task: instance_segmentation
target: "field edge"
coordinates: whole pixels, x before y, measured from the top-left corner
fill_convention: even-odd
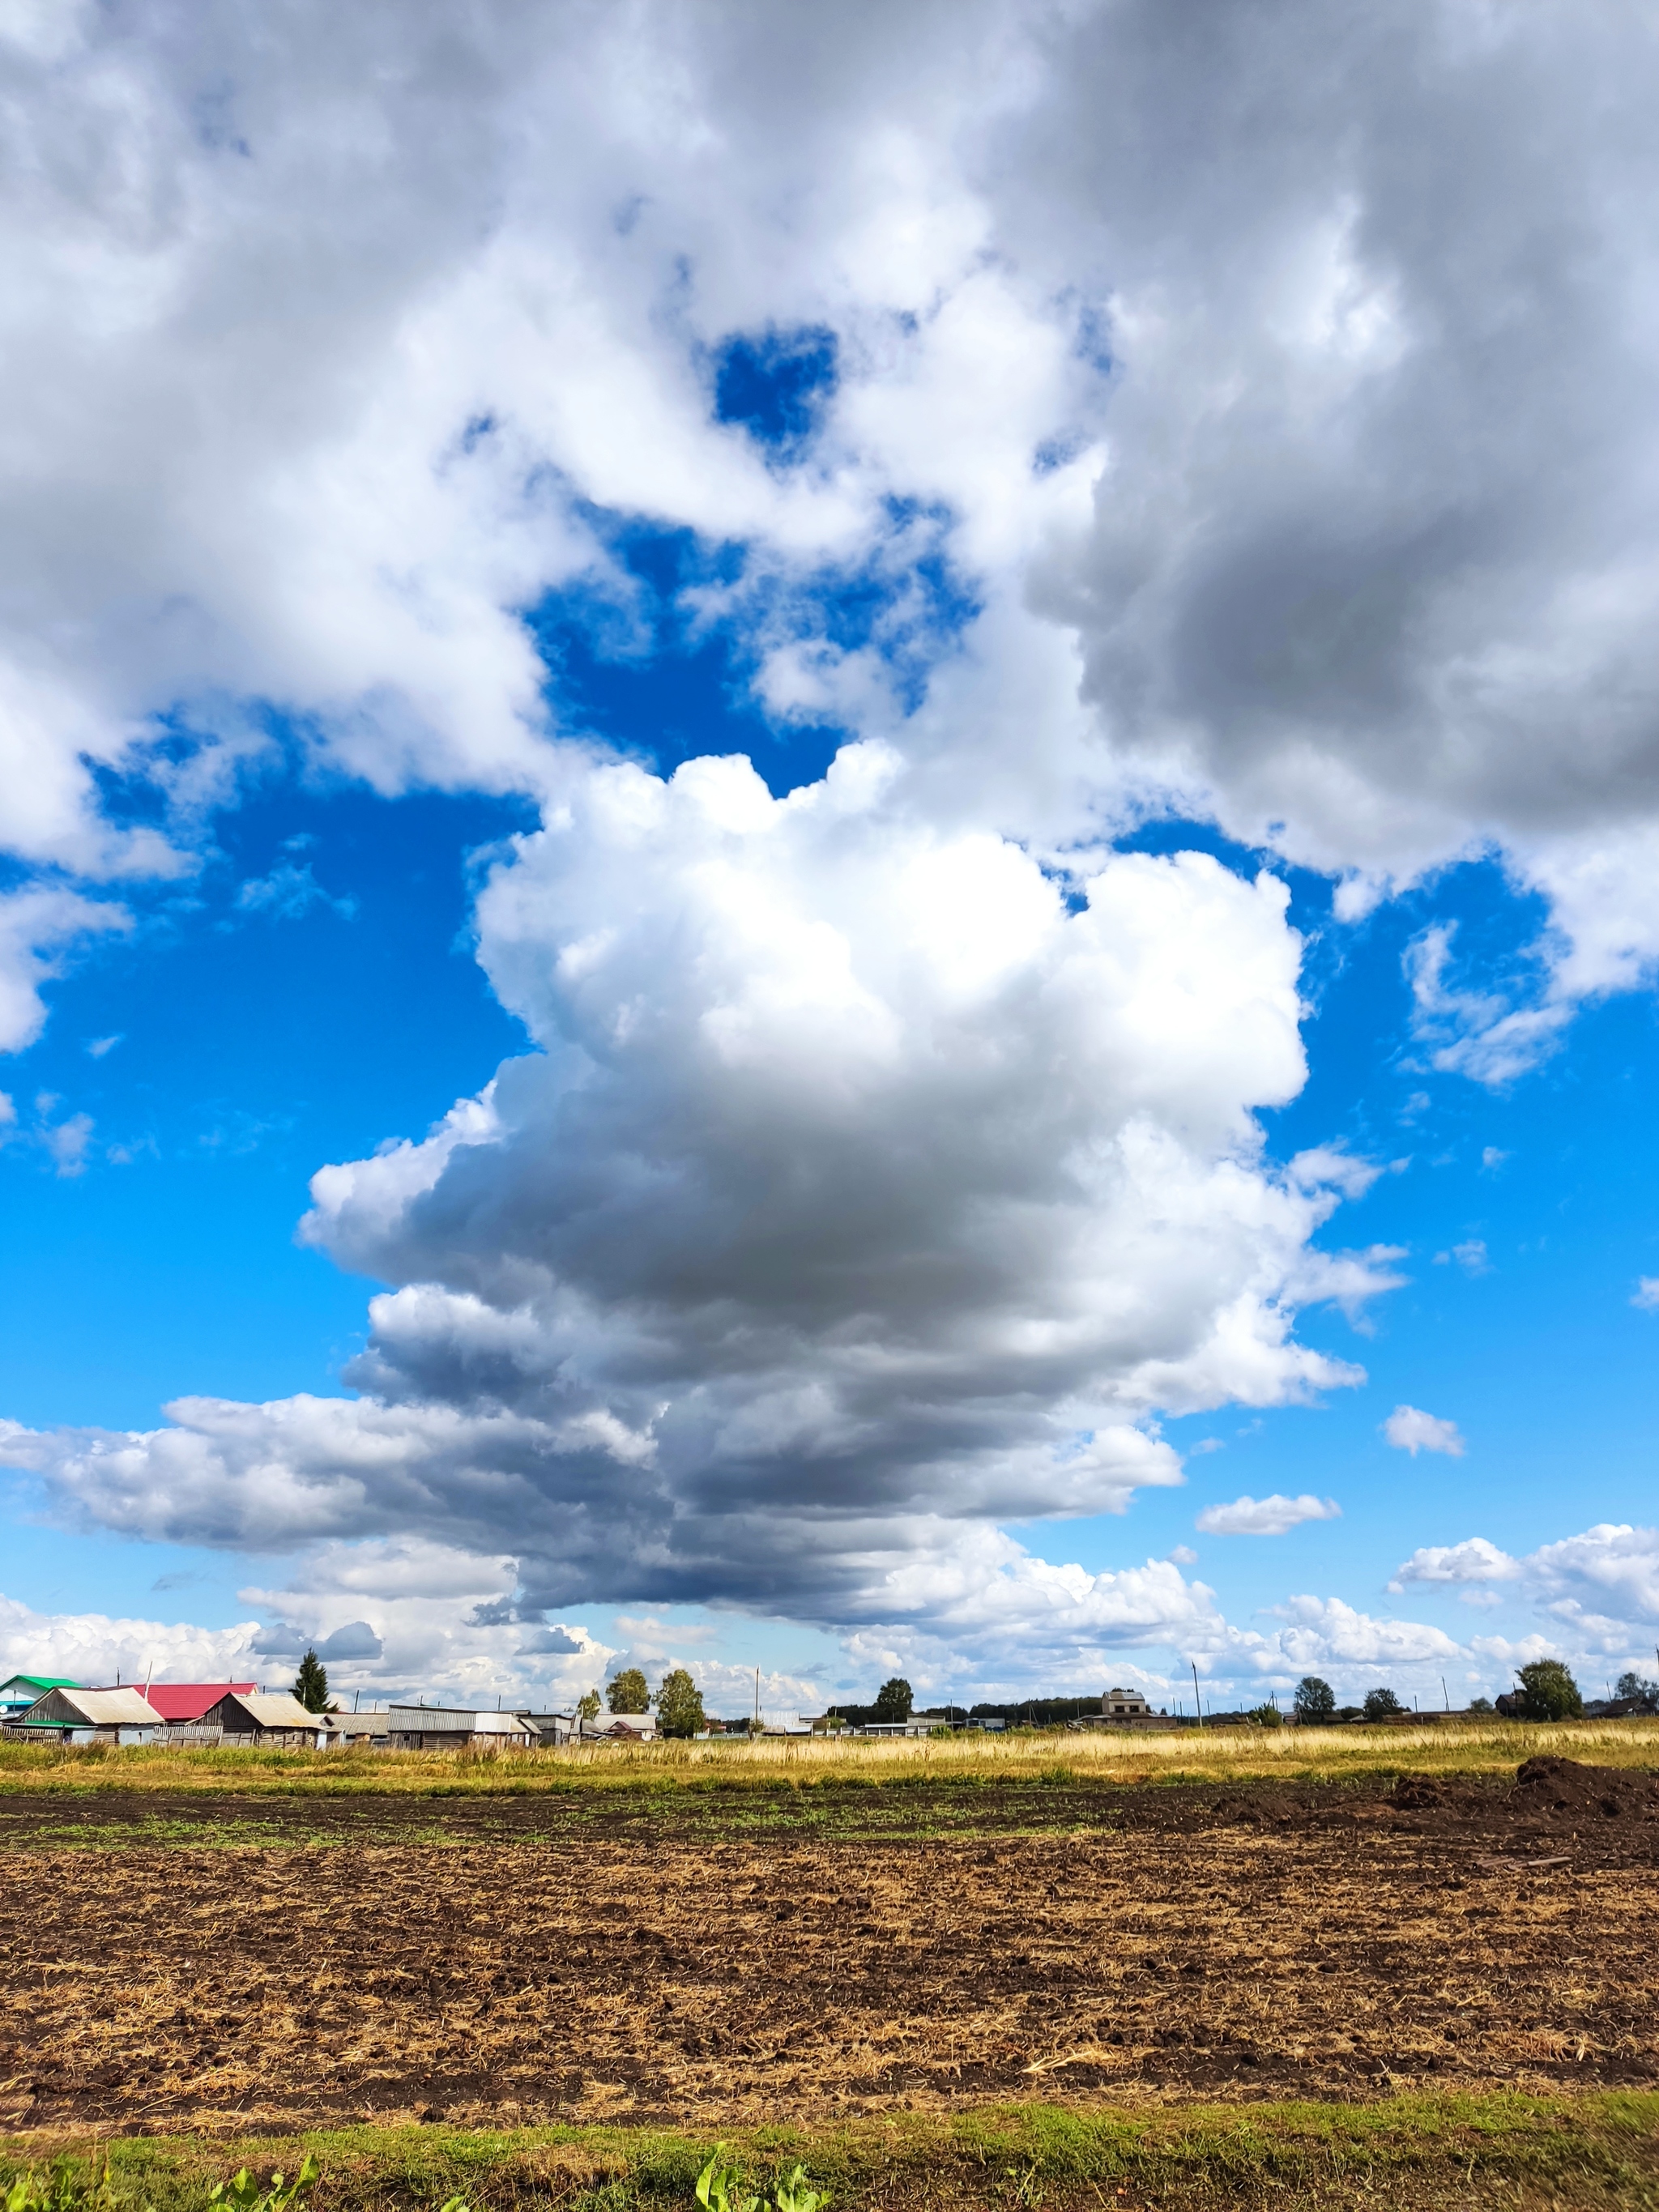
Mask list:
[[[1431,2209],[1485,2203],[1646,2207],[1659,2204],[1659,2093],[1601,2093],[1557,2098],[1508,2092],[1426,2094],[1413,2091],[1363,2103],[1290,2102],[1136,2108],[1022,2101],[945,2116],[893,2112],[813,2129],[786,2123],[722,2134],[574,2124],[487,2132],[435,2124],[270,2134],[98,2136],[61,2130],[0,2137],[0,2187],[26,2171],[58,2168],[79,2196],[108,2159],[105,2206],[197,2212],[212,2185],[240,2166],[292,2173],[307,2154],[318,2163],[317,2212],[380,2212],[380,2207],[437,2207],[457,2195],[479,2211],[554,2202],[574,2212],[628,2212],[628,2207],[693,2203],[692,2182],[718,2140],[761,2189],[799,2160],[841,2208],[913,2203],[1035,2207],[1271,2203],[1283,2209],[1377,2203]]]

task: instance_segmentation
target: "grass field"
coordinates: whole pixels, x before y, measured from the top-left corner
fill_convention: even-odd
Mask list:
[[[1340,2212],[1346,2207],[1438,2212],[1474,2207],[1633,2209],[1659,2203],[1659,2096],[1538,2097],[1505,2095],[1400,2097],[1369,2105],[1287,2103],[1154,2112],[1079,2111],[1055,2102],[1005,2106],[941,2120],[904,2115],[818,2132],[779,2124],[722,2138],[757,2190],[799,2161],[842,2212],[1220,2212],[1220,2208],[1273,2208],[1273,2212]],[[423,2128],[347,2130],[286,2137],[234,2136],[94,2140],[82,2136],[0,2143],[0,2179],[58,2170],[59,2212],[205,2212],[210,2186],[241,2166],[294,2173],[307,2152],[319,2166],[315,2212],[387,2212],[462,2199],[477,2212],[558,2205],[569,2212],[696,2212],[693,2180],[714,2144],[710,2136],[565,2127],[488,2133]]]
[[[771,1738],[586,1747],[519,1754],[301,1752],[90,1747],[75,1750],[0,1744],[0,1795],[58,1790],[329,1794],[493,1795],[544,1790],[727,1790],[925,1784],[935,1787],[1070,1779],[1109,1785],[1284,1778],[1334,1783],[1398,1774],[1498,1774],[1542,1752],[1613,1766],[1659,1767],[1659,1718],[1534,1726],[1518,1723],[1151,1732],[1129,1737],[1046,1730],[913,1740]]]

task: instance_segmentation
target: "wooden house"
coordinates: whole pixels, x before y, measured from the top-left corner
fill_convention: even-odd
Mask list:
[[[284,1748],[324,1748],[331,1739],[329,1718],[309,1711],[290,1693],[260,1693],[236,1692],[225,1693],[202,1715],[199,1726],[205,1729],[218,1729],[224,1744]]]

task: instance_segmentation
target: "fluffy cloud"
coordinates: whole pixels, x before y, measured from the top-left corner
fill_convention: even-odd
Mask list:
[[[1554,1637],[1566,1642],[1548,1646],[1593,1655],[1631,1656],[1647,1648],[1659,1623],[1659,1529],[1605,1522],[1516,1559],[1482,1537],[1453,1546],[1422,1547],[1398,1568],[1389,1588],[1397,1591],[1412,1583],[1473,1585],[1477,1602],[1491,1585],[1513,1585],[1516,1596],[1553,1618]]]
[[[1338,1152],[1267,1168],[1253,1109],[1293,1096],[1303,1079],[1295,938],[1275,879],[1245,882],[1202,855],[1108,857],[1070,901],[1027,854],[1006,841],[913,817],[892,756],[854,746],[820,783],[775,800],[744,761],[693,761],[666,782],[631,766],[595,767],[494,873],[478,902],[481,958],[538,1044],[429,1136],[318,1174],[306,1236],[347,1266],[400,1285],[373,1301],[371,1346],[348,1376],[364,1396],[250,1406],[187,1399],[153,1435],[12,1433],[7,1455],[47,1474],[58,1497],[106,1528],[262,1548],[384,1533],[515,1556],[532,1602],[733,1595],[827,1619],[956,1620],[968,1573],[991,1620],[1039,1567],[985,1562],[975,1523],[1121,1511],[1136,1487],[1180,1480],[1177,1456],[1142,1424],[1158,1409],[1294,1402],[1359,1373],[1297,1342],[1296,1306],[1322,1297],[1350,1304],[1395,1279],[1375,1260],[1323,1255],[1310,1240],[1364,1170]],[[1094,1603],[1103,1626],[1167,1615],[1130,1582]]]
[[[0,474],[0,847],[43,874],[0,907],[0,1045],[33,1035],[51,960],[120,914],[64,883],[173,869],[280,708],[319,761],[375,786],[527,790],[546,811],[480,904],[483,957],[538,1046],[429,1136],[318,1177],[313,1241],[386,1281],[354,1400],[180,1401],[153,1436],[11,1437],[7,1450],[99,1525],[253,1547],[407,1540],[511,1563],[531,1614],[601,1591],[659,1599],[723,1592],[923,1634],[977,1618],[1197,1635],[1202,1600],[985,1548],[994,1520],[1108,1511],[1179,1469],[1150,1422],[1159,1409],[1282,1403],[1356,1375],[1296,1342],[1298,1305],[1370,1296],[1398,1255],[1321,1255],[1313,1236],[1367,1170],[1328,1152],[1273,1173],[1251,1117],[1299,1086],[1296,951],[1279,890],[1197,859],[1094,858],[1107,832],[1176,804],[1346,879],[1344,913],[1460,852],[1492,850],[1553,911],[1541,990],[1471,984],[1443,928],[1413,957],[1422,1034],[1440,1064],[1504,1081],[1557,1036],[1578,997],[1640,980],[1659,947],[1650,344],[1651,42],[1613,15],[1353,7],[1323,17],[1252,0],[1195,46],[1158,0],[1041,12],[978,0],[893,9],[483,12],[366,0],[347,25],[313,0],[275,19],[90,2],[12,18],[0,35],[12,410]],[[741,575],[696,587],[700,617],[733,624],[771,711],[836,720],[855,734],[830,780],[780,805],[738,763],[700,762],[665,785],[558,728],[525,611],[573,581],[626,629],[633,590],[609,547],[617,516],[741,546]],[[722,348],[778,326],[830,332],[836,367],[798,445],[769,449],[718,407]],[[147,771],[170,803],[168,836],[110,826],[95,796],[106,768]],[[820,587],[848,575],[878,583],[890,610],[864,645],[830,635]],[[1388,1426],[1405,1449],[1462,1450],[1454,1425],[1402,1407]],[[961,580],[959,621],[915,607],[926,565]],[[273,913],[313,895],[297,868],[258,895]],[[72,1170],[91,1132],[67,1122],[54,1141]]]
[[[1629,1302],[1642,1311],[1659,1311],[1659,1277],[1642,1277],[1638,1279],[1637,1287]]]
[[[1321,1668],[1417,1668],[1453,1662],[1464,1656],[1463,1650],[1441,1629],[1428,1624],[1378,1620],[1337,1599],[1300,1595],[1267,1610],[1282,1620],[1285,1626],[1267,1637],[1253,1632],[1234,1631],[1232,1643],[1238,1656],[1262,1674]]]
[[[1638,26],[1554,6],[1518,14],[1358,7],[1310,27],[1295,9],[1267,3],[1229,12],[1199,64],[1168,12],[1151,4],[1088,12],[1053,44],[1066,59],[1020,142],[1021,208],[1073,264],[1110,268],[1117,388],[1092,529],[1055,552],[1041,600],[1079,630],[1089,694],[1124,754],[1192,775],[1237,833],[1376,880],[1406,876],[1492,838],[1552,901],[1562,933],[1546,1003],[1474,1012],[1470,1072],[1504,1075],[1547,1037],[1566,997],[1629,981],[1659,950],[1653,861],[1659,812],[1659,668],[1645,612],[1659,546],[1650,492],[1659,461],[1650,404],[1652,146],[1635,122],[1659,64]],[[1149,137],[1134,120],[1152,112],[1170,126]]]
[[[644,516],[750,548],[747,583],[709,601],[748,625],[758,685],[777,711],[835,714],[905,743],[941,811],[1057,840],[1174,799],[1352,882],[1351,911],[1383,886],[1494,842],[1557,918],[1543,998],[1512,1002],[1438,981],[1449,1064],[1501,1079],[1551,1040],[1576,997],[1636,981],[1659,950],[1659,675],[1647,613],[1656,556],[1650,333],[1656,55],[1639,22],[1571,8],[1300,10],[1255,0],[1194,45],[1157,0],[1040,12],[982,0],[892,10],[485,13],[368,0],[346,30],[315,0],[262,22],[162,3],[19,16],[0,38],[13,413],[0,505],[0,842],[31,860],[91,872],[167,865],[161,841],[102,821],[91,771],[147,758],[187,818],[263,741],[257,702],[290,708],[317,751],[378,785],[556,786],[540,665],[520,611],[574,576],[628,605],[596,514]],[[918,514],[935,517],[982,611],[921,712],[906,720],[880,648],[835,641],[799,588],[818,568],[880,562]],[[769,452],[717,406],[723,344],[780,327],[828,332],[836,367],[804,440]]]
[[[190,1626],[97,1614],[56,1615],[40,1613],[20,1601],[0,1595],[0,1675],[24,1668],[98,1685],[147,1678],[198,1680],[258,1680],[265,1671],[255,1657],[258,1623],[252,1620],[224,1630],[206,1630]]]
[[[1511,1580],[1522,1574],[1521,1564],[1485,1538],[1473,1538],[1454,1546],[1419,1547],[1397,1571],[1389,1588],[1397,1591],[1409,1583],[1481,1583]]]
[[[1455,1457],[1462,1455],[1466,1447],[1455,1423],[1403,1403],[1394,1410],[1381,1426],[1389,1445],[1407,1451],[1413,1458],[1422,1450]]]
[[[626,617],[629,590],[595,514],[643,516],[754,548],[750,583],[909,553],[891,495],[949,514],[955,555],[1001,588],[1042,529],[1085,507],[1090,463],[1075,434],[1108,388],[1077,343],[1085,308],[994,252],[994,216],[963,164],[974,137],[1038,91],[1044,67],[1028,36],[1000,6],[925,7],[907,21],[763,18],[737,6],[666,23],[586,6],[556,15],[456,19],[441,6],[369,4],[349,34],[313,0],[275,25],[70,5],[45,38],[14,23],[0,39],[0,102],[11,151],[6,326],[16,387],[0,539],[0,842],[34,860],[88,871],[167,864],[160,839],[112,831],[98,816],[93,770],[146,763],[178,804],[177,829],[264,743],[256,702],[289,708],[319,754],[373,784],[543,789],[554,776],[543,670],[522,611],[579,576]],[[830,331],[837,366],[808,465],[787,466],[716,407],[721,347],[784,325]],[[751,601],[757,678],[779,708],[894,710],[883,656],[838,647],[769,593]]]
[[[78,943],[98,935],[130,930],[132,919],[124,908],[108,901],[89,900],[58,885],[41,885],[0,896],[0,1052],[20,1051],[37,1037],[46,1017],[40,987],[56,972],[64,952]]]
[[[1321,1499],[1309,1492],[1294,1498],[1275,1493],[1260,1500],[1246,1495],[1231,1503],[1206,1507],[1197,1516],[1195,1525],[1203,1533],[1224,1534],[1279,1535],[1304,1522],[1340,1517],[1340,1509],[1333,1499]]]
[[[601,1679],[615,1652],[585,1628],[553,1625],[515,1602],[518,1563],[509,1555],[483,1553],[406,1534],[354,1542],[331,1540],[311,1548],[295,1586],[243,1589],[239,1599],[264,1616],[251,1647],[272,1668],[292,1664],[307,1645],[314,1645],[328,1667],[332,1688],[439,1694],[459,1702],[527,1698],[549,1706],[572,1700]]]

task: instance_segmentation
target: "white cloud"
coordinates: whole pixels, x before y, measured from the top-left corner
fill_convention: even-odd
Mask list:
[[[1659,1620],[1659,1529],[1605,1522],[1516,1559],[1485,1538],[1472,1538],[1453,1546],[1421,1547],[1397,1570],[1389,1589],[1398,1591],[1411,1583],[1476,1586],[1461,1592],[1469,1602],[1486,1603],[1491,1585],[1512,1586],[1514,1596],[1554,1618],[1558,1635],[1569,1634],[1580,1651],[1630,1656],[1650,1647]]]
[[[1449,1265],[1454,1261],[1471,1276],[1490,1273],[1490,1262],[1485,1240],[1472,1238],[1461,1242],[1449,1249],[1437,1252],[1434,1256],[1434,1265]]]
[[[1307,1493],[1293,1498],[1275,1493],[1259,1500],[1246,1495],[1230,1504],[1208,1506],[1197,1516],[1195,1525],[1203,1533],[1223,1534],[1279,1535],[1302,1523],[1340,1517],[1340,1509],[1334,1501]]]
[[[65,1676],[94,1686],[147,1678],[205,1680],[263,1678],[252,1650],[259,1624],[250,1620],[221,1630],[95,1614],[43,1614],[15,1600],[0,1595],[0,1675],[21,1669]]]
[[[1106,832],[1176,802],[1340,878],[1343,914],[1461,853],[1494,852],[1555,919],[1531,971],[1471,981],[1443,924],[1412,955],[1423,1040],[1441,1066],[1507,1081],[1556,1039],[1580,997],[1641,981],[1659,951],[1651,347],[1654,50],[1622,19],[1548,5],[1508,16],[1240,11],[1195,46],[1154,0],[1046,14],[979,0],[865,15],[793,10],[477,12],[367,0],[345,27],[313,0],[268,21],[161,4],[144,15],[70,8],[0,37],[0,100],[26,185],[0,212],[14,405],[0,483],[0,847],[34,868],[93,879],[182,866],[167,839],[103,818],[94,771],[149,763],[186,845],[282,708],[319,763],[391,792],[416,784],[533,793],[547,823],[491,880],[479,912],[489,971],[539,1046],[428,1138],[319,1175],[313,1237],[386,1279],[356,1401],[181,1401],[155,1436],[11,1439],[88,1516],[140,1534],[191,1522],[225,1545],[408,1539],[513,1561],[532,1591],[790,1599],[836,1618],[995,1619],[1197,1633],[1204,1603],[1157,1577],[1071,1593],[1073,1570],[982,1548],[994,1520],[1113,1510],[1179,1468],[1148,1421],[1160,1408],[1279,1404],[1358,1377],[1295,1340],[1297,1305],[1374,1295],[1400,1253],[1321,1254],[1315,1234],[1373,1170],[1328,1149],[1272,1173],[1251,1115],[1300,1086],[1296,941],[1271,878],[1250,887],[1204,860],[1089,860]],[[780,806],[738,766],[703,761],[666,786],[556,737],[523,609],[575,578],[630,620],[634,591],[591,521],[603,509],[744,544],[744,580],[698,602],[735,623],[775,710],[842,715],[856,735],[830,782]],[[841,373],[810,458],[788,466],[713,416],[712,361],[727,334],[797,323],[835,333]],[[884,653],[832,643],[809,586],[825,565],[878,571],[896,589],[884,645],[925,629],[900,586],[922,547],[951,562],[980,605],[911,714]],[[47,875],[0,901],[0,1049],[28,1042],[64,949],[127,918]],[[1462,1452],[1455,1425],[1402,1406],[1385,1425],[1402,1449]],[[313,878],[284,862],[245,903],[290,911]],[[1086,912],[1070,916],[1041,861],[1091,878]],[[71,1171],[91,1139],[71,1115],[51,1133]]]
[[[40,987],[59,971],[64,954],[78,943],[98,935],[131,928],[131,917],[124,908],[107,902],[90,900],[58,886],[37,886],[0,896],[0,1052],[21,1051],[38,1036],[46,1017]]]
[[[750,628],[761,685],[781,711],[837,712],[904,746],[938,815],[1063,844],[1174,799],[1342,879],[1344,912],[1459,854],[1496,848],[1556,919],[1532,984],[1474,992],[1448,979],[1443,933],[1423,974],[1443,1064],[1502,1081],[1547,1047],[1580,996],[1639,981],[1659,953],[1651,579],[1659,555],[1647,323],[1656,158],[1644,132],[1659,64],[1639,24],[1556,3],[1498,17],[1357,5],[1319,20],[1241,12],[1195,46],[1153,0],[1045,14],[981,0],[854,17],[713,5],[665,19],[621,10],[482,12],[368,0],[349,27],[308,0],[276,19],[64,9],[52,40],[0,46],[0,99],[27,185],[4,216],[14,439],[0,467],[0,845],[31,861],[91,874],[170,866],[164,841],[100,817],[92,770],[136,764],[164,714],[208,750],[152,763],[177,803],[176,836],[265,741],[254,702],[276,702],[331,765],[374,783],[557,791],[562,775],[523,607],[578,574],[628,612],[630,588],[588,519],[597,507],[748,544],[749,582],[715,598]],[[823,562],[879,562],[902,530],[940,533],[984,610],[920,713],[906,720],[880,653],[833,645],[798,586]],[[840,373],[808,463],[779,467],[713,409],[712,360],[726,335],[799,324],[835,334]]]
[[[1473,1538],[1454,1546],[1419,1547],[1398,1570],[1389,1589],[1397,1589],[1410,1583],[1486,1583],[1515,1579],[1523,1571],[1519,1563],[1485,1538]]]
[[[1284,1621],[1284,1627],[1265,1638],[1252,1632],[1234,1632],[1240,1655],[1263,1674],[1285,1669],[1299,1672],[1326,1667],[1419,1668],[1462,1657],[1462,1649],[1441,1629],[1428,1624],[1377,1620],[1338,1599],[1299,1595],[1267,1610]]]
[[[1644,1277],[1638,1278],[1636,1290],[1630,1300],[1631,1304],[1644,1311],[1659,1311],[1659,1277]]]
[[[1298,859],[1389,881],[1498,841],[1517,876],[1549,896],[1560,929],[1541,997],[1462,1009],[1446,1063],[1500,1081],[1538,1054],[1578,994],[1632,981],[1659,950],[1653,728],[1659,672],[1645,616],[1659,545],[1647,492],[1659,464],[1646,384],[1652,149],[1609,118],[1638,113],[1659,64],[1636,27],[1555,6],[1505,16],[1362,7],[1325,20],[1312,39],[1288,12],[1231,15],[1199,66],[1150,5],[1089,15],[1058,47],[1065,64],[1023,135],[1022,210],[1074,264],[1086,240],[1111,273],[1113,349],[1121,380],[1093,527],[1055,550],[1043,603],[1077,628],[1103,723],[1126,756],[1193,775],[1241,838],[1274,837]],[[1149,140],[1133,120],[1179,115],[1181,128]]]
[[[266,877],[246,880],[240,885],[235,903],[240,911],[264,914],[274,919],[289,920],[302,917],[313,905],[323,905],[346,920],[356,913],[355,900],[331,896],[318,882],[309,864],[297,866],[286,861],[273,869]]]
[[[318,1173],[306,1236],[347,1266],[398,1285],[373,1301],[371,1347],[348,1375],[363,1397],[249,1406],[185,1399],[154,1435],[14,1437],[9,1447],[87,1517],[127,1532],[263,1547],[386,1531],[514,1555],[539,1602],[735,1596],[840,1620],[950,1613],[965,1524],[1122,1511],[1136,1488],[1180,1480],[1177,1455],[1142,1423],[1157,1410],[1297,1402],[1359,1373],[1297,1342],[1296,1305],[1322,1297],[1350,1304],[1394,1280],[1375,1258],[1322,1255],[1310,1242],[1358,1172],[1342,1155],[1304,1156],[1282,1177],[1266,1167],[1253,1110],[1300,1087],[1298,954],[1277,880],[1245,883],[1204,856],[1105,858],[1078,911],[1018,846],[912,817],[894,760],[871,747],[844,750],[827,780],[775,801],[744,761],[695,761],[665,783],[632,766],[595,767],[489,880],[478,903],[481,958],[538,1045],[427,1139]],[[989,1613],[1038,1567],[1023,1559],[985,1584]]]
[[[1466,1447],[1455,1423],[1404,1404],[1397,1407],[1382,1425],[1383,1434],[1392,1447],[1407,1451],[1414,1457],[1422,1450],[1454,1456],[1462,1456]]]
[[[438,1692],[458,1701],[530,1698],[550,1705],[574,1698],[602,1677],[614,1650],[584,1629],[559,1626],[515,1601],[519,1567],[512,1555],[482,1553],[414,1535],[356,1541],[325,1541],[307,1553],[302,1573],[289,1588],[245,1588],[238,1596],[264,1617],[252,1644],[270,1670],[294,1664],[307,1644],[315,1644],[328,1667],[331,1687]]]

